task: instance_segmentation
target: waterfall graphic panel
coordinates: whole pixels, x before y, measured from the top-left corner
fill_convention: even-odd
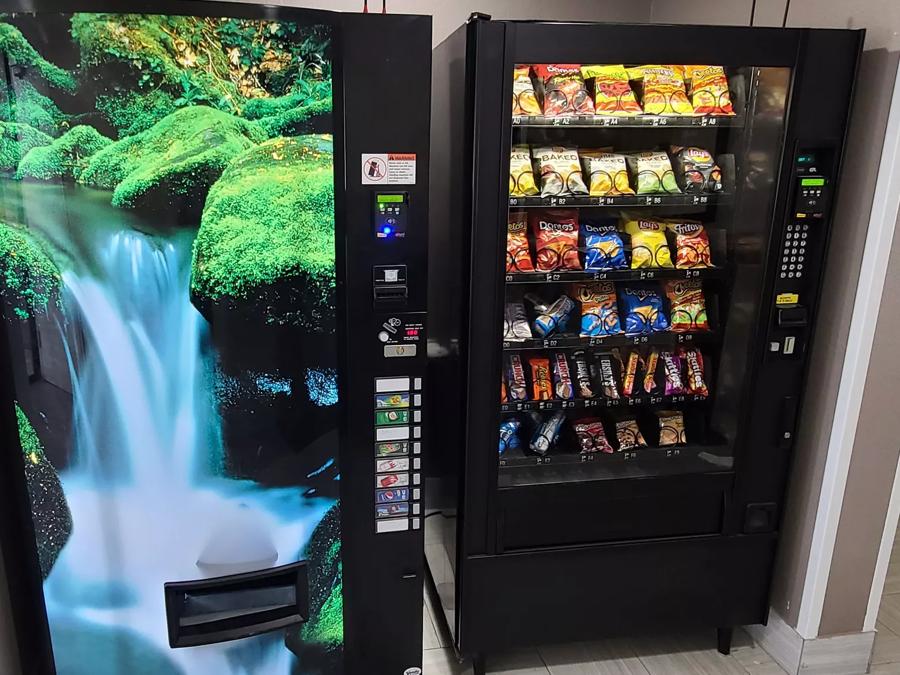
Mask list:
[[[0,290],[13,379],[20,448],[26,482],[56,670],[62,675],[324,675],[342,672],[343,625],[338,428],[341,388],[337,375],[331,26],[293,21],[138,14],[12,14],[0,18],[0,46],[6,67],[0,93]],[[183,594],[167,616],[165,585],[194,582],[205,591]],[[172,621],[195,636],[186,641],[174,640]]]

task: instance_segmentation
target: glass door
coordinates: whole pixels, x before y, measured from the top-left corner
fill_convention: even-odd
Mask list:
[[[741,433],[740,407],[751,374],[749,356],[757,319],[783,134],[791,69],[706,65],[578,64],[530,63],[514,67],[508,210],[506,240],[502,370],[499,374],[499,487],[727,472],[734,469]],[[803,276],[806,231],[799,225],[779,265],[782,278]]]

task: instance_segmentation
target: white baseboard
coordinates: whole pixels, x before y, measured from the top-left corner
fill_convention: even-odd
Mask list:
[[[875,631],[809,639],[805,639],[792,627],[785,622],[774,610],[770,610],[768,625],[752,625],[744,628],[758,644],[790,675],[861,675],[867,673],[874,643]]]

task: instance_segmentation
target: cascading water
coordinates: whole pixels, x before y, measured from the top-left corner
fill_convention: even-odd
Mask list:
[[[163,583],[234,573],[294,561],[331,502],[304,498],[301,489],[263,489],[249,482],[221,477],[221,437],[213,392],[213,359],[206,322],[189,301],[190,232],[158,237],[127,229],[98,232],[87,259],[63,274],[65,315],[80,331],[63,326],[73,387],[75,457],[71,466],[60,475],[74,521],[73,532],[44,586],[58,670],[63,675],[94,675],[98,658],[113,667],[108,672],[156,675],[288,675],[294,659],[278,634],[220,645],[171,650],[167,643]],[[83,334],[83,344],[76,344],[71,335]]]

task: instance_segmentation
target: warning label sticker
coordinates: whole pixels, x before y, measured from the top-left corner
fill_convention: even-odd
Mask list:
[[[366,153],[362,154],[361,171],[362,185],[412,185],[416,183],[416,153]]]

